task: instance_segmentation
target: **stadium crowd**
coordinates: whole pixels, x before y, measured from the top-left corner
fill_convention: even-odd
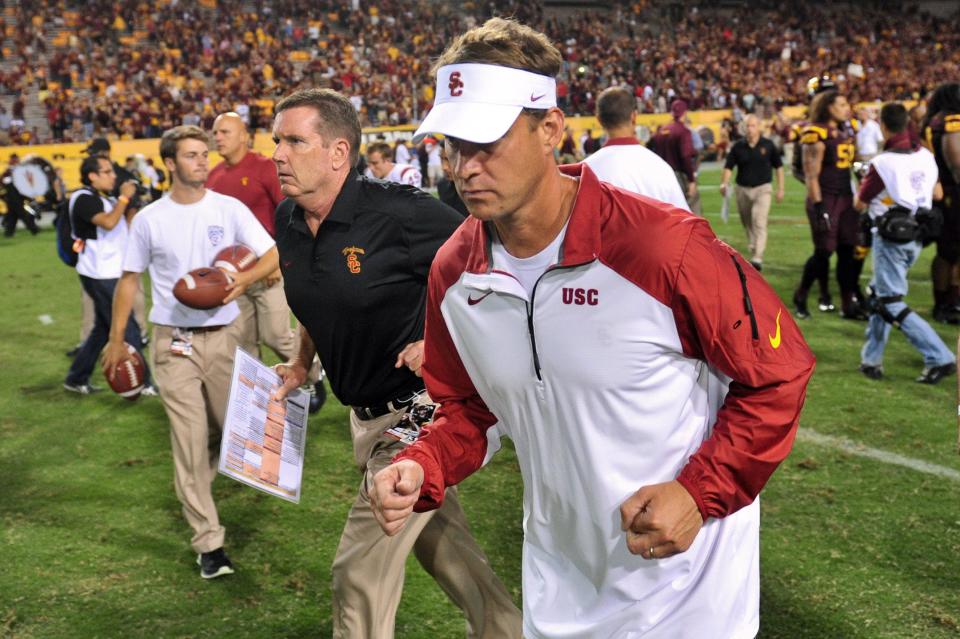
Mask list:
[[[960,68],[960,36],[951,21],[903,8],[792,3],[789,11],[776,1],[720,10],[706,4],[668,4],[643,1],[616,3],[610,13],[547,14],[540,4],[506,0],[462,3],[458,12],[451,4],[414,0],[364,2],[287,0],[280,2],[229,0],[191,3],[42,0],[20,4],[5,17],[4,29],[16,46],[5,53],[7,71],[0,75],[0,128],[7,144],[84,140],[96,135],[124,138],[153,138],[174,124],[199,124],[209,129],[217,112],[237,110],[254,129],[266,127],[275,98],[298,88],[326,86],[349,95],[365,126],[417,123],[434,101],[429,66],[452,36],[492,15],[511,15],[543,29],[560,47],[565,60],[558,85],[558,103],[569,114],[593,114],[597,95],[610,85],[630,86],[636,95],[640,112],[666,113],[673,99],[683,97],[692,109],[736,108],[770,115],[778,105],[803,103],[806,77],[829,70],[852,101],[916,98],[926,94],[941,77]],[[34,98],[45,107],[49,135],[24,122],[24,104]]]

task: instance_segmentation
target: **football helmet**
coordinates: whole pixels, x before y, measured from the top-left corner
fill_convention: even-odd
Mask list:
[[[832,76],[829,72],[824,72],[816,76],[810,78],[807,82],[807,92],[808,98],[812,98],[818,94],[829,90],[836,89],[837,85]]]

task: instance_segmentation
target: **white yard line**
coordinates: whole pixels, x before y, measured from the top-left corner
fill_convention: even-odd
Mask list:
[[[943,466],[878,449],[868,447],[845,438],[822,434],[807,428],[800,428],[796,439],[803,441],[839,450],[854,455],[873,459],[884,463],[903,467],[923,473],[938,476],[960,482],[960,472]]]

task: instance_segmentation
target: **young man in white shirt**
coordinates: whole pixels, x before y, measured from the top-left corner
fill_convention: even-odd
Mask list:
[[[222,431],[239,329],[236,319],[241,314],[235,301],[248,286],[278,269],[278,258],[274,241],[246,206],[234,198],[204,188],[208,173],[208,138],[200,128],[186,124],[166,131],[160,142],[160,155],[173,180],[169,195],[141,210],[133,221],[122,274],[114,299],[110,340],[102,360],[105,372],[129,357],[121,339],[140,273],[150,268],[153,304],[149,318],[154,325],[153,349],[155,374],[170,423],[176,492],[194,534],[191,543],[204,579],[233,573],[233,566],[223,549],[225,530],[220,524],[211,489],[218,462],[220,439],[209,434]],[[174,284],[186,272],[211,265],[218,250],[237,243],[250,247],[260,259],[251,270],[234,274],[222,306],[207,310],[195,310],[180,303],[173,295]]]

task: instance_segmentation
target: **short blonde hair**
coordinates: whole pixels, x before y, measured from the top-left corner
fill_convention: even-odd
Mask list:
[[[520,69],[555,78],[560,72],[563,61],[561,54],[544,34],[514,20],[501,18],[491,18],[482,25],[466,32],[454,40],[440,56],[432,70],[434,75],[440,67],[453,64],[470,63],[481,63]]]
[[[432,68],[432,74],[436,74],[441,67],[453,64],[480,63],[524,70],[553,78],[559,74],[564,60],[559,51],[550,41],[545,34],[511,19],[491,18],[482,25],[471,29],[454,40],[441,55]],[[548,110],[524,108],[522,113],[530,117],[531,126],[545,117]]]

